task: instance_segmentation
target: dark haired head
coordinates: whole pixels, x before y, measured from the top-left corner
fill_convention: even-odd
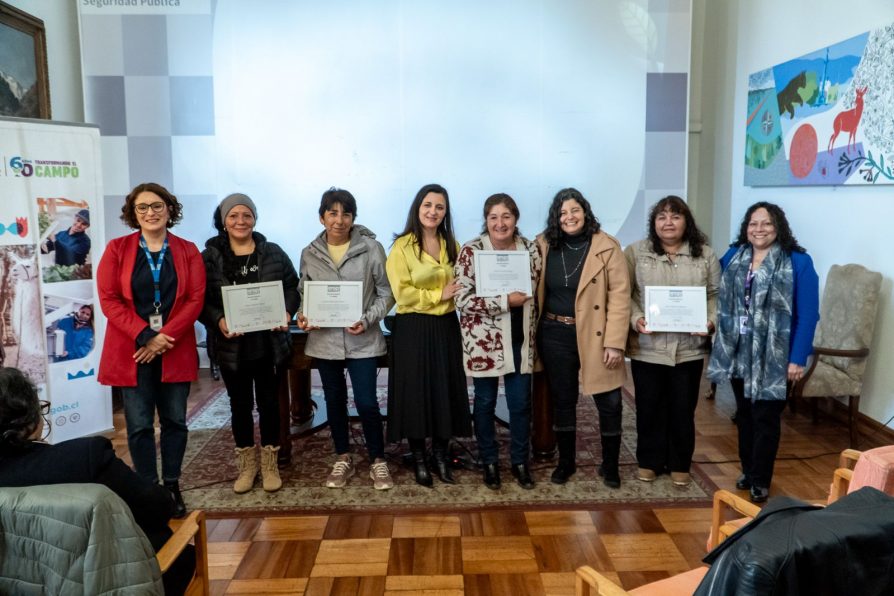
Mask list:
[[[182,207],[175,196],[162,186],[156,183],[149,182],[137,185],[127,196],[124,204],[121,209],[121,214],[120,218],[124,224],[133,229],[138,229],[141,227],[137,218],[134,205],[136,199],[142,192],[150,192],[155,194],[165,202],[168,208],[168,219],[166,227],[170,228],[179,223],[182,217]]]
[[[690,255],[697,258],[702,256],[702,250],[707,241],[706,235],[700,231],[688,206],[682,198],[674,195],[668,195],[657,202],[650,211],[648,222],[648,236],[653,252],[659,255],[664,255],[665,251],[656,230],[656,219],[661,212],[668,212],[684,216],[685,221],[685,228],[682,240],[688,243],[690,250]]]
[[[352,215],[355,220],[357,216],[357,205],[354,197],[348,190],[331,187],[322,195],[318,213],[321,218],[328,211],[335,207],[335,205],[340,204],[344,213]]]
[[[807,251],[801,247],[792,232],[784,212],[781,207],[775,204],[767,202],[757,202],[749,207],[741,221],[739,235],[732,246],[742,246],[750,243],[747,237],[748,225],[754,212],[763,207],[768,212],[777,233],[776,242],[785,253],[798,252],[802,253]]]
[[[455,263],[457,256],[456,242],[453,230],[449,198],[447,191],[443,186],[436,184],[427,184],[418,191],[409,210],[404,230],[394,236],[395,241],[399,237],[409,234],[413,234],[421,258],[423,239],[423,227],[419,217],[419,210],[426,196],[431,193],[440,194],[445,200],[445,215],[437,230],[438,234],[445,240],[448,259],[449,263]]]
[[[576,201],[584,211],[585,217],[583,232],[591,235],[597,233],[600,229],[600,224],[591,207],[580,191],[574,188],[565,188],[556,193],[549,208],[546,228],[543,233],[546,240],[550,246],[554,248],[558,246],[563,234],[561,227],[560,216],[562,207],[565,201],[572,200]]]
[[[41,422],[40,404],[36,388],[22,372],[15,368],[5,367],[0,369],[0,453],[16,450],[28,444]]]
[[[490,212],[496,205],[504,205],[516,219],[516,225],[520,217],[520,212],[514,199],[509,195],[505,193],[496,193],[487,198],[484,204],[483,211],[484,222],[483,226],[482,233],[487,233],[487,219]],[[517,237],[519,233],[517,224],[513,236]]]

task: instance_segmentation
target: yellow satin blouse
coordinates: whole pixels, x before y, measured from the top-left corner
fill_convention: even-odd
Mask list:
[[[441,301],[442,290],[454,278],[454,264],[448,261],[445,239],[441,238],[439,260],[437,261],[423,250],[419,258],[419,249],[411,233],[398,238],[394,243],[386,260],[386,271],[396,302],[398,314],[417,313],[435,315],[442,315],[455,311],[454,298]]]

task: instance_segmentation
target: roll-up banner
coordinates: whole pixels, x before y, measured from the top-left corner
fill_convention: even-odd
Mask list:
[[[98,127],[36,120],[0,118],[0,306],[0,360],[3,366],[18,368],[30,377],[50,405],[48,417],[51,429],[48,441],[53,443],[113,429],[110,391],[96,382],[105,322],[99,308],[93,272],[104,247],[100,139]]]

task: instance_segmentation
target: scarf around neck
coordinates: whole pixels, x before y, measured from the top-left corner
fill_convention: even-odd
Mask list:
[[[714,382],[726,381],[730,378],[743,378],[745,398],[756,400],[785,400],[793,307],[794,278],[791,258],[775,243],[754,275],[751,284],[751,297],[749,310],[745,309],[745,284],[752,258],[752,249],[750,245],[741,246],[730,261],[721,278],[718,302],[720,312],[718,328],[708,366],[707,377]],[[740,334],[740,320],[748,316],[749,333]]]

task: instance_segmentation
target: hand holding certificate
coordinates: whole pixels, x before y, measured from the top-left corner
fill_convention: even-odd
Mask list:
[[[283,327],[286,312],[282,282],[276,281],[225,286],[221,287],[226,326],[231,334],[273,329]]]
[[[304,281],[304,306],[303,310],[309,326],[314,327],[353,327],[361,318],[363,313],[362,308],[362,281]]]
[[[702,286],[644,286],[644,307],[647,327],[648,331],[696,333],[707,333],[707,305],[706,288]]]
[[[480,297],[494,297],[519,292],[531,297],[532,291],[530,275],[530,254],[526,251],[496,251],[474,250],[476,295]]]

